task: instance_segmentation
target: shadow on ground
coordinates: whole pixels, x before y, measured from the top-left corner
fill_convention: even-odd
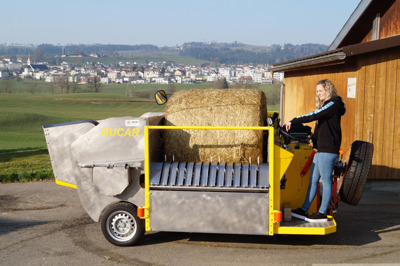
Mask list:
[[[32,227],[44,224],[46,224],[49,222],[37,221],[28,221],[24,220],[8,219],[1,217],[0,218],[0,235],[22,230]]]

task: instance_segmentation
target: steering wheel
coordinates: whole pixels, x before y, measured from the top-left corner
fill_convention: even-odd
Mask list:
[[[293,135],[288,132],[282,127],[278,127],[279,133],[280,134],[281,134],[290,139],[303,143],[307,143],[307,141],[301,139]],[[285,141],[286,143],[286,139],[285,137]]]

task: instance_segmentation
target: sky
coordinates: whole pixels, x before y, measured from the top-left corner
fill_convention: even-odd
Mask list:
[[[56,45],[79,44],[152,44],[160,47],[180,45],[186,42],[237,42],[254,45],[295,44],[315,43],[330,45],[361,0],[211,0],[199,0],[195,1],[185,0],[116,0],[112,1],[98,0],[34,0],[1,0],[0,6],[2,25],[0,33],[0,44],[52,44]]]

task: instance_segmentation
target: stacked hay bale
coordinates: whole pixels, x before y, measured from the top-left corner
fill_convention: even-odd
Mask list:
[[[236,127],[263,126],[266,116],[266,100],[265,95],[261,90],[245,89],[216,89],[196,90],[192,89],[175,92],[169,100],[165,112],[165,124],[179,126],[223,126]],[[193,130],[166,130],[165,135],[165,152],[170,159],[173,155],[176,161],[210,162],[211,158],[214,162],[219,160],[222,162],[249,162],[250,157],[254,163],[259,158],[261,163],[262,157],[263,131],[255,130]]]

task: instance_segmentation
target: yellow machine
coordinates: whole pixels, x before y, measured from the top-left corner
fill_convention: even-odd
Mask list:
[[[267,213],[263,213],[269,226],[264,225],[265,235],[284,234],[298,234],[321,235],[332,233],[336,231],[336,225],[335,220],[331,216],[328,222],[313,224],[300,220],[291,217],[291,209],[300,207],[306,195],[308,185],[309,169],[305,175],[301,177],[301,173],[314,150],[309,145],[294,143],[287,145],[282,144],[280,136],[274,134],[275,127],[187,127],[165,126],[145,126],[145,191],[146,203],[143,207],[138,209],[139,214],[146,222],[146,231],[152,230],[151,199],[152,198],[150,181],[151,175],[151,166],[149,142],[149,132],[153,130],[169,130],[186,129],[209,130],[262,130],[267,132],[269,145],[268,158],[269,171],[266,172],[269,185],[264,191],[267,205],[268,203]],[[243,183],[236,187],[231,186],[231,193],[242,192]],[[179,215],[173,220],[168,219],[169,222],[181,223],[185,223]],[[261,207],[250,203],[246,208],[251,208],[258,212]],[[226,187],[216,187],[215,191],[223,194]],[[200,191],[210,190],[209,183],[206,186],[198,187]],[[314,202],[310,208],[310,212],[316,211],[316,202]],[[176,212],[180,212],[179,206],[170,213],[170,217]],[[251,217],[243,217],[247,220],[251,220]],[[186,212],[184,216],[192,214]],[[205,208],[209,206],[205,205],[200,208]],[[284,148],[276,143],[281,143]],[[171,185],[169,189],[174,189]]]
[[[100,221],[103,234],[107,240],[116,245],[124,246],[135,244],[146,231],[192,232],[207,233],[268,235],[284,234],[323,235],[336,232],[336,224],[334,216],[339,199],[351,204],[357,204],[361,197],[372,158],[372,144],[357,141],[353,144],[349,160],[346,164],[339,160],[332,177],[334,186],[329,219],[325,222],[312,223],[292,217],[291,210],[300,207],[306,195],[309,182],[310,166],[314,152],[308,141],[310,132],[285,132],[279,126],[277,114],[270,114],[267,127],[235,127],[165,126],[163,113],[148,113],[138,117],[111,118],[99,121],[90,120],[43,126],[57,184],[77,188],[83,208],[94,221]],[[160,136],[167,130],[188,130],[252,130],[263,132],[265,156],[261,162],[257,160],[241,163],[222,162],[218,160],[207,162],[183,162],[164,156],[162,149],[164,139]],[[167,100],[166,93],[157,93],[156,100],[161,103]],[[310,214],[317,210],[319,195],[309,210]]]

